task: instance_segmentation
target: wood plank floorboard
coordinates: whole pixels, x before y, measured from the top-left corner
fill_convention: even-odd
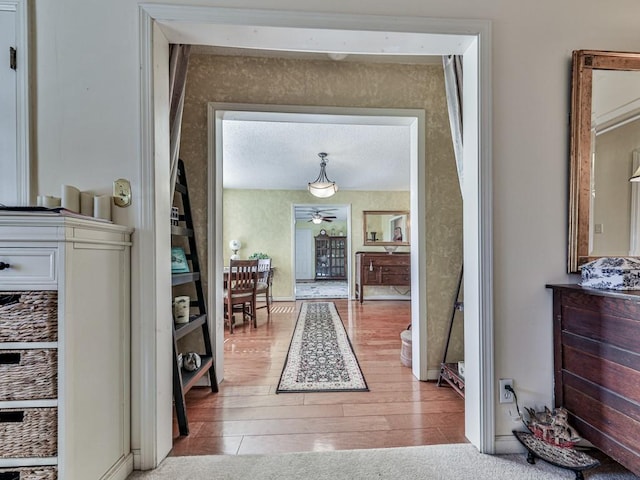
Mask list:
[[[237,325],[232,336],[226,330],[224,346],[225,364],[224,379],[217,394],[204,387],[194,387],[186,396],[190,435],[180,437],[174,417],[174,442],[171,456],[215,454],[233,455],[244,454],[269,454],[306,451],[379,448],[468,442],[464,435],[464,400],[449,387],[437,387],[435,382],[420,382],[413,377],[411,370],[400,363],[400,334],[410,322],[410,301],[366,301],[362,304],[344,299],[322,301],[335,301],[368,385],[370,392],[345,392],[275,393],[302,302],[277,302],[269,320],[265,309],[258,310],[258,329],[246,325]]]

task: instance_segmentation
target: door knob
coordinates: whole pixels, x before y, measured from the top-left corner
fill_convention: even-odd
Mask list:
[[[10,264],[3,262],[0,261],[0,270],[8,269],[10,268]]]

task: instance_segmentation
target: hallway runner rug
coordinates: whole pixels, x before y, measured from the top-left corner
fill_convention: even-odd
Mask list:
[[[368,391],[368,388],[342,321],[333,302],[303,302],[298,317],[287,356],[276,393]]]

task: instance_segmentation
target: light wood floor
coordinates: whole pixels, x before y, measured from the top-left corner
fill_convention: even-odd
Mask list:
[[[447,386],[437,387],[435,382],[418,382],[409,369],[400,363],[400,334],[410,322],[410,301],[364,301],[334,300],[347,331],[369,387],[370,392],[320,393],[275,393],[301,302],[276,302],[269,322],[265,308],[258,311],[258,329],[247,326],[237,326],[232,336],[226,333],[224,380],[217,395],[204,388],[194,388],[187,395],[190,436],[179,437],[174,419],[174,446],[171,455],[283,453],[288,452],[376,448],[468,442],[464,436],[464,400]]]

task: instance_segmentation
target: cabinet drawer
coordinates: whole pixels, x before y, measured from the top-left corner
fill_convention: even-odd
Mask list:
[[[58,296],[56,291],[0,291],[0,343],[13,342],[52,342],[57,341],[58,313]]]
[[[0,248],[0,261],[10,266],[0,271],[0,287],[7,286],[25,286],[37,284],[54,284],[56,280],[56,250],[49,248],[15,248]]]
[[[367,261],[371,260],[375,266],[392,266],[409,267],[410,263],[410,256],[387,255],[385,256],[380,256],[367,258]]]
[[[33,466],[29,467],[0,468],[0,480],[7,478],[14,480],[57,480],[57,469],[53,466]]]
[[[391,275],[410,275],[410,268],[407,266],[386,266],[381,268],[384,276]]]
[[[406,274],[384,274],[382,283],[386,285],[402,286],[406,286],[410,285],[410,276]]]
[[[0,409],[0,458],[52,457],[57,455],[57,408],[34,408],[14,409]]]
[[[0,350],[0,401],[55,399],[57,395],[57,349],[27,349],[25,350]]]

